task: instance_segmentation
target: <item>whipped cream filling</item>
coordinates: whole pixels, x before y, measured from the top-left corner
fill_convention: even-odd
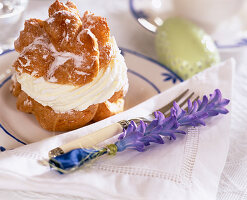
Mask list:
[[[123,56],[121,55],[114,38],[112,38],[113,49],[114,51],[114,55],[108,67],[104,70],[100,70],[97,76],[89,83],[82,86],[64,85],[53,83],[47,81],[42,77],[38,78],[26,73],[16,74],[16,79],[21,85],[22,90],[32,98],[44,106],[48,106],[52,108],[55,112],[62,113],[68,112],[72,110],[82,111],[88,108],[90,105],[102,103],[106,101],[112,97],[114,93],[119,91],[123,89],[125,95],[127,93],[128,87],[127,68]]]

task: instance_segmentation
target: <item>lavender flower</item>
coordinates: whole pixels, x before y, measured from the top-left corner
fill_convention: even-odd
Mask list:
[[[118,152],[120,152],[126,149],[127,148],[134,149],[141,152],[145,150],[145,146],[149,146],[151,142],[160,144],[164,144],[164,140],[162,136],[167,136],[171,139],[176,139],[175,133],[181,133],[185,134],[185,132],[181,130],[177,130],[178,126],[177,120],[175,116],[171,116],[167,118],[160,112],[155,112],[155,119],[148,125],[141,121],[139,126],[136,125],[134,121],[131,121],[131,123],[125,131],[120,135],[119,140],[114,144],[118,147]]]
[[[114,144],[117,146],[118,151],[122,151],[126,149],[127,148],[132,148],[137,150],[138,151],[143,151],[144,149],[144,144],[142,141],[143,136],[144,138],[144,134],[146,127],[146,126],[142,120],[141,123],[138,127],[137,127],[134,121],[131,121],[131,122],[127,129],[123,131],[123,132],[119,137],[119,141]]]
[[[171,111],[171,116],[167,118],[160,112],[155,112],[155,119],[148,125],[141,121],[139,127],[132,120],[131,123],[125,131],[120,135],[119,140],[115,144],[120,152],[128,148],[132,149],[136,149],[138,151],[145,151],[145,146],[150,145],[151,142],[160,144],[164,144],[165,141],[163,136],[167,136],[171,139],[175,140],[176,138],[175,133],[185,134],[184,130],[179,130],[180,127],[187,126],[194,126],[205,125],[205,119],[209,117],[218,115],[219,114],[228,114],[228,109],[224,108],[230,101],[226,99],[222,99],[221,93],[219,89],[216,89],[212,95],[210,95],[210,100],[204,95],[202,101],[199,100],[192,103],[189,99],[188,104],[188,110],[183,110],[175,101]]]
[[[210,94],[210,99],[208,99],[204,94],[202,102],[199,100],[194,102],[192,106],[192,104],[190,100],[188,100],[188,110],[187,112],[179,107],[179,106],[175,101],[173,106],[171,109],[171,115],[177,118],[178,124],[180,126],[192,126],[205,125],[204,119],[209,118],[207,117],[215,116],[219,114],[227,114],[228,110],[223,106],[225,106],[231,101],[227,99],[222,99],[222,97],[221,93],[219,89],[216,89],[213,94]]]

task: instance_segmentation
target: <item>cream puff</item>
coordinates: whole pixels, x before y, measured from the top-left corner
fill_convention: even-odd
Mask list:
[[[128,89],[127,67],[114,38],[110,34],[110,30],[107,24],[106,19],[95,15],[87,11],[81,17],[75,5],[70,0],[65,4],[57,0],[49,7],[49,18],[44,21],[36,19],[26,20],[24,29],[15,42],[15,50],[19,52],[19,56],[13,65],[14,69],[12,93],[17,97],[17,108],[21,111],[34,114],[41,126],[46,129],[52,131],[66,131],[75,129],[83,126],[92,121],[98,121],[123,111],[124,105],[124,97]]]

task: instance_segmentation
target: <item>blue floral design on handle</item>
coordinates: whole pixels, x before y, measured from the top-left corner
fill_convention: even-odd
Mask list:
[[[6,151],[6,149],[2,146],[0,146],[0,152]]]

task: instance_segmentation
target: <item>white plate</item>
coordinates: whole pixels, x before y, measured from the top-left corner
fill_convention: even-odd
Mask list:
[[[137,22],[148,31],[155,32],[158,25],[159,27],[163,23],[163,19],[176,15],[178,15],[177,11],[173,9],[173,0],[129,0],[129,7],[130,11]],[[219,25],[210,33],[212,37],[215,41],[216,45],[219,49],[229,49],[243,47],[247,47],[247,23],[246,19],[247,15],[246,13],[247,7],[247,1],[242,7],[239,12],[228,20],[223,21],[220,23],[215,23]],[[241,3],[236,0],[236,4]]]
[[[16,109],[16,98],[10,93],[11,79],[11,66],[18,54],[13,51],[8,51],[1,55],[0,56],[0,104],[1,108],[0,115],[0,147],[3,147],[7,149],[12,149],[24,144],[27,144],[38,141],[45,138],[50,137],[59,133],[50,132],[43,129],[40,126],[33,115],[21,112]],[[130,108],[159,93],[181,82],[181,78],[163,65],[152,59],[138,53],[125,48],[121,48],[128,67],[128,75],[130,87],[126,99],[126,109]]]

